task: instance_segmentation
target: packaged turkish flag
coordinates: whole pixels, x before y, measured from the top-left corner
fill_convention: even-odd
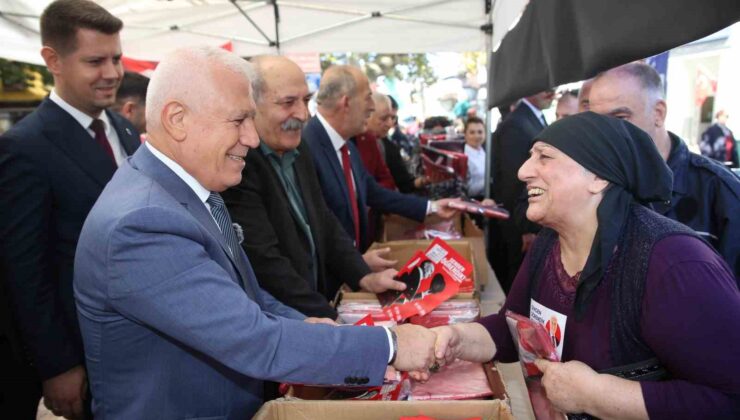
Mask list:
[[[388,291],[377,295],[385,312],[392,320],[401,321],[415,315],[426,315],[452,296],[456,294],[463,283],[469,282],[473,269],[472,264],[461,256],[443,240],[436,238],[425,252],[417,252],[402,268],[396,276],[397,280],[406,284],[406,289],[402,291]]]
[[[461,360],[457,360],[450,364],[443,366],[424,383],[412,382],[411,400],[455,400],[478,399],[493,396],[492,391],[482,364]]]
[[[475,201],[452,201],[448,203],[448,207],[464,211],[473,214],[479,214],[485,217],[490,218],[502,219],[503,220],[509,219],[510,215],[509,211],[501,207],[484,205],[482,203]]]
[[[511,335],[518,348],[519,357],[533,410],[537,420],[564,420],[565,416],[554,408],[548,399],[540,379],[542,373],[533,362],[537,359],[543,359],[555,362],[559,361],[556,349],[551,337],[540,323],[523,316],[507,310],[506,317]]]

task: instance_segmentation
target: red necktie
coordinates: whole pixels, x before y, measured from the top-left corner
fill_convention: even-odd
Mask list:
[[[359,249],[361,248],[360,237],[359,210],[354,185],[352,178],[352,169],[348,146],[345,143],[341,148],[342,155],[343,171],[348,190],[348,194],[352,209],[355,232],[355,246]]]
[[[102,120],[98,119],[94,119],[90,125],[90,128],[94,131],[95,135],[95,140],[114,162],[114,164],[116,163],[114,154],[112,150],[111,146],[105,133],[105,126]]]

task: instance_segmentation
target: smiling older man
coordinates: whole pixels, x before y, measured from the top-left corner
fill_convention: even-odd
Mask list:
[[[338,327],[305,323],[303,315],[279,302],[259,286],[219,193],[241,181],[247,153],[259,145],[254,119],[255,105],[251,95],[248,63],[232,53],[213,48],[179,50],[161,61],[150,83],[147,98],[148,141],[115,175],[93,208],[83,228],[75,261],[75,293],[93,397],[95,419],[250,418],[262,403],[263,379],[289,382],[356,385],[381,385],[388,363],[401,370],[426,369],[433,359],[434,333],[416,326],[386,329],[375,327]]]

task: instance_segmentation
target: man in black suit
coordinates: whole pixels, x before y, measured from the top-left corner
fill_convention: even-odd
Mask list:
[[[451,218],[458,213],[447,205],[452,199],[444,199],[432,202],[422,198],[389,190],[380,186],[364,168],[356,146],[347,140],[365,131],[367,117],[375,110],[368,79],[359,69],[351,66],[332,66],[323,75],[317,96],[318,110],[317,115],[310,119],[303,131],[302,141],[308,143],[319,178],[326,203],[338,219],[358,249],[365,250],[369,245],[367,207],[381,212],[394,213],[422,222],[428,215],[434,214],[443,218]]]
[[[514,214],[511,220],[493,222],[489,230],[491,237],[489,243],[489,259],[504,290],[508,291],[522,261],[523,252],[534,237],[537,227],[522,217],[517,217],[517,204],[524,193],[524,183],[517,178],[517,172],[528,157],[531,141],[547,124],[542,110],[549,108],[554,97],[554,90],[547,90],[522,99],[517,107],[500,124],[492,138],[493,154],[493,190],[493,199]]]
[[[90,0],[59,0],[50,4],[41,16],[42,57],[54,78],[54,90],[33,113],[26,117],[0,138],[0,195],[4,198],[0,204],[0,264],[11,307],[29,360],[40,380],[45,404],[54,414],[72,418],[83,418],[85,401],[89,401],[83,350],[72,290],[73,264],[79,233],[89,211],[118,166],[140,144],[138,132],[128,121],[105,109],[112,105],[123,73],[119,33],[123,23]]]
[[[259,56],[252,60],[255,72],[251,80],[256,105],[255,126],[260,137],[260,146],[247,155],[241,183],[222,194],[234,222],[239,224],[245,233],[242,245],[248,256],[260,285],[283,303],[310,317],[337,318],[337,312],[328,304],[344,281],[354,289],[361,288],[375,293],[390,289],[403,290],[405,285],[392,279],[397,271],[390,269],[373,273],[324,201],[309,150],[301,141],[301,130],[309,115],[306,105],[310,97],[304,74],[298,66],[287,58],[276,56]]]

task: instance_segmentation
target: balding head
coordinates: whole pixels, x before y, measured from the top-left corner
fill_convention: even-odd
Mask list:
[[[261,140],[274,151],[280,155],[287,151],[296,149],[300,143],[302,129],[309,116],[307,105],[311,97],[305,79],[304,73],[293,61],[281,56],[258,56],[250,60],[254,67],[255,73],[252,83],[257,109],[255,124]]]
[[[645,63],[634,62],[603,72],[595,77],[589,96],[590,110],[602,114],[628,120],[646,132],[652,137],[663,157],[667,158],[670,151],[670,140],[665,125],[667,109],[660,77],[654,69]]]
[[[149,131],[149,142],[160,151],[179,164],[204,187],[210,191],[221,191],[240,182],[245,157],[249,149],[258,146],[258,140],[253,121],[255,108],[250,91],[250,80],[251,68],[248,63],[234,54],[221,49],[204,47],[181,49],[174,52],[160,62],[150,82],[147,94],[146,118]]]
[[[374,109],[374,103],[372,99],[368,79],[357,67],[344,66],[332,66],[323,73],[317,97],[318,108],[320,113],[345,140],[363,132],[366,121]]]

